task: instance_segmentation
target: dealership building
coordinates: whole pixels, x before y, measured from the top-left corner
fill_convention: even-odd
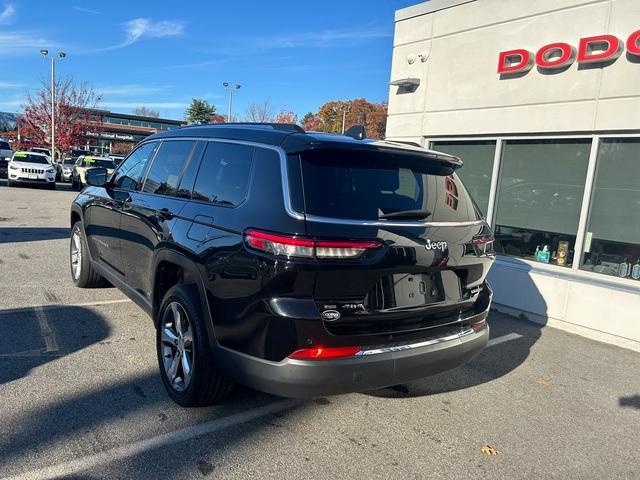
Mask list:
[[[86,132],[86,143],[84,147],[101,154],[111,153],[115,144],[125,144],[131,148],[136,144],[148,136],[158,132],[177,128],[186,125],[186,121],[117,113],[105,110],[92,110],[92,117],[101,120],[101,127],[99,132]]]
[[[498,256],[490,275],[496,309],[640,351],[640,0],[433,0],[396,11],[387,138],[413,142],[461,156],[465,166],[458,172],[495,231]]]

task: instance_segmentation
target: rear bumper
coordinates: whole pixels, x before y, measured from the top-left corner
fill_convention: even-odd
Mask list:
[[[280,396],[299,398],[309,398],[321,396],[364,391],[386,387],[412,381],[452,369],[467,362],[476,356],[486,347],[489,337],[489,326],[477,332],[470,329],[462,331],[455,338],[445,337],[429,340],[418,346],[395,351],[385,351],[342,359],[324,360],[296,360],[287,358],[280,362],[272,362],[247,355],[222,347],[217,348],[218,360],[226,373],[241,384]]]

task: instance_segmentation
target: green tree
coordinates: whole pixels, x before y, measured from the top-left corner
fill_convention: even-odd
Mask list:
[[[300,121],[300,124],[303,125],[311,121],[312,121],[315,116],[312,112],[307,112],[302,118]]]
[[[199,99],[193,98],[191,103],[185,113],[186,120],[191,124],[205,124],[209,123],[216,112],[215,106],[210,104],[208,101]]]

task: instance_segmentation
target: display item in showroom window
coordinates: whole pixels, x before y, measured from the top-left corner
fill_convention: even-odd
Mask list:
[[[628,259],[626,257],[623,262],[619,264],[618,269],[618,276],[622,278],[629,276],[630,272],[630,263],[628,263]]]
[[[638,258],[635,265],[634,265],[632,269],[631,276],[633,279],[638,280],[640,279],[640,258]]]
[[[561,266],[565,266],[567,262],[567,258],[569,251],[569,242],[565,241],[560,241],[559,244],[557,253],[556,264]]]

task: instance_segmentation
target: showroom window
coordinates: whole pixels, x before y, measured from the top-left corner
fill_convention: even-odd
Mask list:
[[[592,139],[554,139],[550,140],[510,140],[504,142],[496,203],[495,232],[497,252],[512,256],[568,267],[572,265]]]
[[[489,141],[442,141],[432,142],[432,149],[455,155],[461,158],[464,164],[462,168],[456,172],[480,209],[486,216],[488,206],[496,144],[496,140]]]
[[[596,174],[593,185],[591,205],[585,240],[582,269],[609,275],[640,280],[640,138],[628,138],[626,139],[601,139],[597,159]]]

